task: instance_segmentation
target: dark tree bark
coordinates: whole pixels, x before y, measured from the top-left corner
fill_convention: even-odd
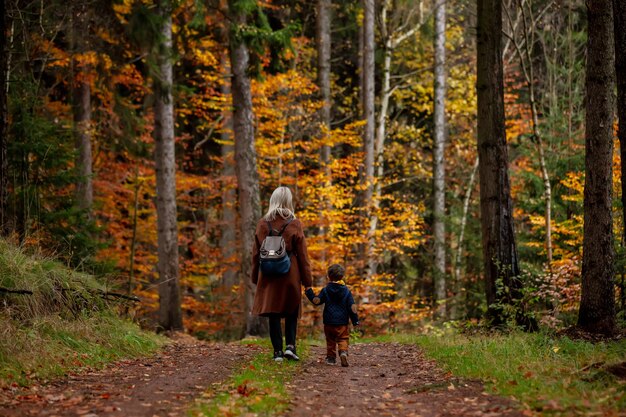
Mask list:
[[[332,105],[331,86],[331,0],[317,0],[316,38],[317,44],[317,80],[320,90],[320,97],[323,103],[321,110],[320,118],[321,132],[325,140],[329,139],[331,128],[331,109]],[[330,166],[331,158],[331,147],[327,144],[323,144],[321,151],[321,159],[325,175],[326,188],[330,186],[332,182],[332,175]],[[325,237],[327,230],[327,223],[322,222],[319,233],[321,237],[323,246],[325,247]],[[322,323],[322,317],[317,311],[314,317],[314,326],[319,329]],[[314,286],[322,286],[324,283],[324,277],[320,275],[314,278]],[[332,209],[330,201],[326,200],[323,207],[327,210]],[[322,253],[322,262],[326,263],[326,250],[324,249]],[[326,217],[320,212],[320,218],[323,222]]]
[[[443,302],[446,298],[446,253],[445,230],[445,130],[446,125],[445,118],[446,72],[445,68],[446,52],[445,44],[446,36],[446,0],[437,1],[435,13],[435,32],[434,105],[433,115],[434,119],[433,179],[433,218],[434,252],[435,256],[433,272],[434,290],[434,296],[436,304],[435,312],[437,316],[441,317],[445,315],[446,308]]]
[[[375,39],[374,35],[375,31],[375,4],[374,0],[364,0],[363,45],[363,66],[362,71],[363,75],[363,119],[366,121],[363,142],[365,156],[364,167],[364,182],[366,186],[364,198],[364,206],[368,208],[371,203],[373,192],[374,164],[375,114],[374,104],[375,100],[375,91],[374,87],[375,77]]]
[[[91,89],[86,72],[87,68],[82,67],[73,74],[74,78],[72,86],[74,132],[75,136],[77,181],[76,186],[76,196],[78,207],[86,211],[90,217],[93,199],[91,125],[92,112],[91,105]],[[86,53],[88,46],[88,34],[89,22],[86,5],[83,3],[75,7],[73,19],[73,35],[76,54]]]
[[[245,334],[250,335],[265,335],[268,330],[267,320],[261,317],[253,316],[251,312],[256,288],[250,280],[253,244],[255,238],[256,224],[261,215],[259,188],[259,181],[257,168],[254,126],[250,81],[247,73],[249,62],[249,51],[243,40],[236,38],[235,34],[231,33],[229,44],[232,76],[233,129],[234,133],[236,170],[241,231],[242,251],[241,262],[242,276],[245,283],[245,303],[246,325]],[[229,0],[228,4],[232,24],[236,26],[242,26],[246,24],[246,13],[237,0]]]
[[[154,92],[155,96],[154,109],[155,124],[154,128],[157,189],[157,204],[159,293],[159,326],[165,330],[179,330],[183,328],[179,282],[179,263],[175,173],[176,173],[175,153],[174,110],[172,91],[173,82],[172,47],[172,31],[171,6],[168,0],[160,0],[159,5],[159,11],[162,20],[161,39],[156,58],[158,72],[154,78]]]
[[[372,228],[376,226],[372,217],[373,207],[374,179],[375,127],[375,10],[375,0],[363,0],[364,11],[363,28],[363,63],[362,70],[363,90],[362,94],[363,106],[363,117],[365,124],[363,140],[364,158],[363,182],[365,187],[363,195],[363,206],[365,210],[365,217],[368,231],[363,256],[364,263],[365,281],[369,282],[376,271],[372,269],[376,265],[374,259],[375,237]],[[374,290],[370,288],[370,300],[375,303],[377,298]]]
[[[73,90],[74,103],[73,103],[77,156],[76,163],[78,179],[76,186],[76,193],[78,205],[81,209],[86,210],[89,215],[93,204],[93,184],[92,177],[93,173],[92,166],[91,123],[91,90],[89,82],[79,81]]]
[[[478,44],[477,69],[478,125],[478,141],[481,219],[485,287],[490,319],[495,326],[501,324],[503,319],[501,310],[497,304],[512,303],[517,296],[520,285],[518,278],[519,272],[518,259],[514,235],[512,205],[508,169],[508,154],[505,131],[504,113],[502,43],[502,2],[498,0],[478,0],[477,17],[477,40]],[[500,278],[505,287],[510,288],[508,292],[497,291],[496,286]]]
[[[614,262],[612,204],[612,169],[615,72],[615,58],[613,4],[611,0],[587,0],[588,29],[586,79],[585,181],[584,194],[584,227],[581,301],[579,310],[578,325],[588,331],[607,334],[613,334],[616,325],[614,290]]]
[[[237,233],[237,222],[236,203],[237,195],[235,187],[230,182],[222,187],[222,222],[220,242],[220,246],[222,249],[222,255],[226,261],[226,269],[223,274],[222,283],[228,288],[238,283],[238,267],[232,260],[239,248],[236,237]],[[232,129],[232,113],[229,108],[222,112],[223,120],[223,128],[221,134],[222,177],[228,181],[236,175],[235,169],[234,148],[231,135]],[[228,56],[225,52],[221,58],[221,66],[226,74],[230,74],[230,64],[228,61]],[[221,87],[221,92],[225,97],[231,94],[230,79],[225,79]]]
[[[8,31],[7,24],[8,18],[7,14],[8,10],[5,0],[1,0],[0,5],[2,16],[0,20],[0,79],[2,83],[0,86],[0,235],[4,236],[8,235],[7,201],[8,173],[7,146],[8,146],[8,86],[9,56],[7,36]]]
[[[331,85],[330,81],[331,69],[331,19],[330,14],[331,0],[317,0],[317,19],[316,24],[318,76],[318,83],[320,90],[320,94],[323,104],[321,111],[321,120],[322,124],[326,130],[326,134],[330,133],[331,113]],[[322,148],[322,161],[325,166],[327,178],[330,179],[330,172],[329,168],[330,156],[330,146],[324,145]]]
[[[614,14],[614,26],[615,46],[616,68],[617,90],[617,113],[619,121],[618,136],[620,145],[621,167],[621,185],[622,219],[623,223],[621,243],[624,248],[626,248],[626,179],[626,138],[626,5],[623,1],[617,0],[613,0]],[[626,289],[623,271],[620,286],[620,292],[621,308],[624,309],[626,302]]]
[[[619,0],[613,0],[614,11],[615,59],[617,90],[617,113],[619,122],[618,135],[620,146],[620,153],[622,161],[626,161],[626,4]],[[621,195],[623,220],[626,221],[626,181],[622,181],[621,187]],[[621,178],[626,178],[626,163],[621,163]],[[626,241],[626,223],[624,223],[622,233]]]

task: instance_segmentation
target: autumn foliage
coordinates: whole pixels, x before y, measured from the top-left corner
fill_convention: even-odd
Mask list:
[[[14,24],[13,66],[9,93],[12,172],[10,207],[15,231],[13,238],[32,248],[44,248],[72,265],[102,274],[108,285],[140,297],[142,302],[122,309],[147,325],[152,325],[158,305],[157,280],[156,180],[153,158],[153,94],[149,12],[154,3],[148,0],[124,0],[98,3],[89,11],[89,31],[76,35],[64,18],[70,14],[59,1],[45,2],[41,10],[31,10],[41,17],[43,32],[33,22],[17,21],[18,7],[12,9]],[[260,3],[274,30],[296,22],[285,49],[270,44],[253,52],[252,90],[262,207],[266,209],[270,193],[278,184],[290,187],[296,199],[296,213],[305,226],[314,277],[322,284],[327,264],[338,262],[346,266],[348,283],[357,297],[367,331],[375,332],[414,327],[431,313],[432,299],[431,165],[432,161],[432,23],[426,15],[419,17],[420,29],[394,52],[391,71],[398,83],[392,94],[383,159],[383,176],[375,179],[382,192],[372,254],[379,267],[367,282],[362,248],[368,244],[367,204],[363,203],[363,126],[358,107],[358,26],[361,10],[349,1],[334,5],[335,23],[342,31],[333,32],[333,120],[329,132],[320,123],[321,102],[316,80],[313,2],[265,1]],[[185,329],[199,337],[240,337],[243,324],[243,277],[238,276],[234,286],[224,284],[225,273],[240,270],[237,238],[230,241],[233,255],[226,258],[220,242],[229,229],[236,237],[237,220],[224,220],[225,209],[236,210],[237,202],[227,191],[237,189],[234,162],[229,69],[220,2],[177,1],[173,10],[178,215],[181,286]],[[559,88],[565,76],[549,64],[539,64],[541,74],[552,84],[540,83],[541,119],[554,202],[552,225],[554,254],[551,263],[546,259],[541,174],[531,130],[527,88],[513,52],[508,52],[506,74],[507,139],[511,149],[511,185],[523,277],[529,288],[523,302],[549,327],[571,322],[580,297],[584,168],[581,118],[576,115],[582,103],[579,79],[570,79],[569,97]],[[447,182],[448,312],[451,319],[479,319],[486,307],[482,294],[479,209],[477,187],[469,181],[476,156],[475,44],[465,1],[451,17],[446,31],[449,56],[447,105],[448,141],[446,147]],[[76,210],[73,198],[74,160],[71,86],[79,80],[91,86],[94,204],[92,216]],[[580,71],[580,23],[576,20],[570,47],[575,48],[571,71]],[[305,305],[302,331],[310,331],[318,311]],[[74,50],[75,35],[85,37],[88,51],[79,53]],[[620,157],[614,155],[616,196],[620,186]],[[320,155],[324,146],[332,148],[328,171]],[[558,19],[560,11],[552,8],[544,19]],[[621,220],[615,220],[616,236],[621,236]],[[616,219],[622,207],[615,203]]]

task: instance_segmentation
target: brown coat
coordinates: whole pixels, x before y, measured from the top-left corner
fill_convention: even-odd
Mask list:
[[[252,256],[252,269],[251,280],[257,286],[252,313],[256,315],[267,315],[271,313],[286,314],[292,314],[298,312],[301,304],[301,285],[309,288],[312,284],[312,278],[306,243],[302,225],[298,219],[294,219],[285,229],[282,235],[287,249],[290,254],[291,264],[289,272],[283,276],[263,276],[259,269],[260,248],[263,241],[269,234],[269,228],[265,219],[261,219],[257,225]],[[280,217],[271,222],[273,229],[280,230],[287,221]]]

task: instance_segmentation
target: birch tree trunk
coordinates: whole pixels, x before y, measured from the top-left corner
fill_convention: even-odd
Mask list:
[[[586,330],[595,333],[614,334],[616,324],[614,288],[614,260],[612,210],[612,170],[614,93],[615,85],[614,70],[615,72],[613,5],[611,0],[587,0],[588,28],[586,82],[585,165],[584,208],[584,229],[581,300],[577,325]]]
[[[9,232],[7,210],[8,164],[7,156],[8,138],[8,121],[9,59],[10,54],[9,43],[7,38],[8,30],[7,26],[8,16],[8,8],[5,0],[0,1],[0,7],[2,14],[0,21],[0,79],[3,83],[0,87],[0,235],[7,236]]]
[[[460,300],[458,296],[461,290],[461,283],[462,277],[461,273],[462,265],[462,260],[465,232],[472,192],[474,188],[476,174],[479,166],[479,161],[477,157],[473,166],[464,197],[460,229],[457,243],[457,247],[454,264],[454,280],[452,284],[453,292],[455,299],[450,309],[450,317],[453,321],[458,318],[458,306]]]
[[[403,19],[397,16],[406,10],[399,8],[393,9],[389,8],[399,5],[389,0],[384,0],[381,7],[380,20],[380,29],[383,40],[383,59],[380,101],[380,105],[376,125],[374,147],[374,178],[368,235],[370,238],[368,244],[370,245],[367,271],[369,279],[377,270],[379,258],[372,255],[376,243],[374,238],[378,225],[378,214],[382,193],[382,185],[380,181],[384,175],[384,149],[386,137],[386,126],[390,103],[394,88],[391,84],[392,56],[395,48],[415,34],[421,25],[421,22],[405,32],[392,28],[391,22]],[[402,28],[409,25],[408,21],[404,24],[398,25]]]
[[[82,74],[79,70],[75,72],[72,86],[74,131],[75,137],[77,178],[76,189],[76,197],[79,209],[84,210],[90,218],[93,203],[92,156],[91,132],[92,128],[91,123],[92,114],[91,107],[91,89],[85,73],[87,68],[82,67]],[[89,22],[86,5],[82,4],[76,7],[73,19],[73,35],[76,55],[86,53]]]
[[[497,304],[510,303],[519,296],[519,267],[513,227],[513,214],[508,169],[508,152],[505,133],[502,46],[502,2],[498,0],[478,0],[477,15],[477,60],[478,140],[481,222],[486,297],[489,308],[488,314],[493,325],[500,325],[503,319],[502,312]],[[496,286],[499,279],[510,290],[504,293],[497,291]]]
[[[236,177],[235,167],[234,150],[231,134],[233,126],[232,119],[232,113],[230,109],[223,110],[223,127],[221,133],[221,137],[222,177],[228,181],[222,188],[222,222],[220,242],[220,246],[222,249],[222,256],[225,261],[226,267],[222,278],[222,282],[225,287],[229,288],[238,283],[238,270],[237,266],[233,264],[233,259],[239,247],[236,237],[237,225],[236,203],[237,195],[234,185],[230,183],[230,179]],[[230,76],[230,65],[227,53],[223,53],[221,57],[221,66],[224,70],[225,76]],[[226,78],[221,86],[221,92],[224,97],[231,96],[230,78]]]
[[[256,288],[250,280],[253,244],[255,238],[256,224],[261,215],[259,188],[254,131],[254,125],[250,81],[247,74],[249,62],[249,52],[243,41],[231,36],[229,42],[232,79],[233,127],[235,143],[236,174],[238,186],[238,195],[242,245],[241,268],[243,279],[245,283],[245,293],[246,335],[265,335],[268,329],[267,320],[251,314]],[[242,26],[246,24],[246,16],[243,7],[237,7],[238,0],[228,0],[229,8],[231,12],[231,20],[233,25]]]
[[[369,216],[369,227],[368,236],[369,236],[367,256],[367,275],[366,279],[371,279],[372,275],[376,274],[378,266],[378,258],[373,254],[376,244],[375,235],[378,224],[378,211],[380,207],[380,201],[382,194],[381,185],[379,181],[384,174],[384,145],[386,133],[386,125],[390,99],[392,94],[391,87],[391,68],[392,54],[394,46],[392,42],[392,35],[389,30],[387,21],[389,6],[388,1],[384,0],[382,5],[380,22],[382,35],[384,40],[384,53],[382,73],[381,99],[376,127],[374,145],[374,173],[377,181],[373,181],[373,187],[371,205],[371,210]]]
[[[439,317],[444,317],[446,309],[444,303],[446,296],[446,253],[445,230],[445,145],[446,139],[445,130],[446,126],[445,119],[446,73],[445,67],[446,57],[445,43],[446,37],[446,0],[441,0],[437,2],[435,13],[435,31],[434,106],[434,139],[433,162],[433,223],[434,245],[434,266],[433,270],[435,315]]]
[[[175,143],[174,124],[174,109],[172,93],[173,79],[172,50],[172,33],[171,6],[167,0],[160,0],[158,9],[161,19],[161,44],[157,53],[157,73],[154,80],[154,112],[155,124],[154,128],[157,193],[156,207],[157,212],[158,254],[159,288],[159,325],[164,330],[183,330],[179,282],[178,233],[177,227]]]

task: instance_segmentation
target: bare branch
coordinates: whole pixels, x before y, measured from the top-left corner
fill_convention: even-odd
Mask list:
[[[12,289],[1,287],[0,288],[0,293],[20,294],[28,295],[32,295],[34,291],[17,289]]]

